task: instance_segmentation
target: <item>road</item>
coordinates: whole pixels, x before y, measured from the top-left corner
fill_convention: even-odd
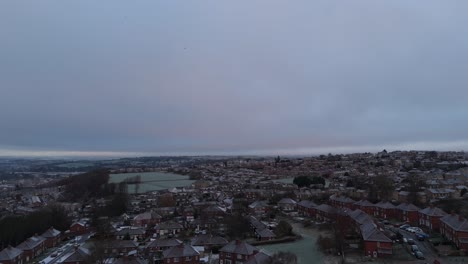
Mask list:
[[[75,239],[69,240],[65,242],[59,247],[55,250],[52,252],[57,252],[60,247],[63,251],[59,253],[56,257],[53,257],[49,256],[43,260],[44,264],[52,264],[61,263],[62,258],[69,255],[74,249],[75,251],[75,246],[73,245],[81,246],[94,234],[90,233],[89,234],[85,234],[81,236],[77,236]]]
[[[431,247],[426,239],[424,241],[420,241],[417,239],[415,234],[401,229],[399,229],[400,233],[407,239],[413,239],[421,252],[422,252],[424,256],[427,263],[433,263],[434,259],[439,259],[437,254]]]

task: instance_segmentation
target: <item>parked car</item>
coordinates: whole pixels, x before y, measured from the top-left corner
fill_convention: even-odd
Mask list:
[[[419,251],[416,251],[414,252],[415,256],[417,259],[421,259],[421,260],[425,259],[425,258],[422,252],[418,250]]]
[[[411,250],[413,253],[413,254],[418,251],[419,251],[419,249],[417,245],[411,245]]]
[[[407,238],[402,237],[404,238],[402,239],[403,243],[408,243],[408,242]]]
[[[409,227],[411,228],[407,228],[406,230],[413,233],[423,233],[422,229],[421,229],[417,227]]]
[[[422,234],[416,233],[416,238],[420,241],[424,241],[426,237],[426,236]]]
[[[408,246],[409,245],[415,245],[415,241],[412,239],[407,239]]]
[[[409,227],[410,227],[412,226],[408,224],[404,224],[402,225],[398,228],[403,229],[404,229],[404,230]]]

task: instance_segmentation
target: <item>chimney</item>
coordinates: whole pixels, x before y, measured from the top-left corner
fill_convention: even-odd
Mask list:
[[[236,245],[240,245],[241,243],[241,241],[240,240],[236,240]]]
[[[451,212],[451,216],[454,216],[455,215],[455,211],[453,209]]]
[[[462,216],[463,215],[458,215],[459,217],[459,221],[462,222],[464,220]]]

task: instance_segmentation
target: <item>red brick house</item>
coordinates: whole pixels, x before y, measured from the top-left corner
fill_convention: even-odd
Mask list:
[[[341,194],[335,194],[331,196],[330,197],[330,203],[333,207],[338,208],[343,208],[354,209],[356,201],[348,197],[340,195]]]
[[[354,207],[361,210],[369,215],[374,215],[376,208],[374,204],[366,200],[360,200],[354,204]]]
[[[290,198],[282,198],[278,203],[278,207],[283,211],[287,212],[291,212],[296,210],[296,206],[297,202]]]
[[[420,208],[419,208],[413,204],[405,203],[399,204],[401,205],[396,206],[396,218],[401,221],[406,222],[412,225],[418,225],[419,223],[419,214]]]
[[[268,212],[269,208],[268,202],[264,201],[255,201],[248,206],[249,212],[254,215],[264,215]]]
[[[440,218],[440,233],[445,236],[448,240],[452,241],[458,248],[463,250],[468,251],[468,220],[464,218],[460,215],[454,214],[449,214]]]
[[[149,252],[154,252],[163,251],[170,248],[177,246],[183,243],[183,242],[177,239],[157,239],[155,240],[150,242],[146,247],[146,251]]]
[[[47,248],[51,248],[54,247],[60,242],[61,238],[61,232],[57,230],[52,227],[49,228],[49,229],[44,232],[41,236],[44,238],[45,238],[45,245]]]
[[[237,240],[232,241],[219,250],[219,264],[237,264],[246,262],[252,256],[259,252],[257,248],[247,243]]]
[[[297,208],[299,215],[304,216],[315,218],[316,212],[315,207],[318,205],[313,202],[308,200],[304,200],[297,203]]]
[[[196,250],[190,245],[185,244],[181,244],[179,245],[168,249],[163,252],[163,263],[168,263],[189,264],[199,264],[200,262],[200,253]]]
[[[213,247],[221,247],[229,243],[228,242],[225,238],[224,238],[220,236],[215,236],[207,234],[208,235],[199,235],[195,237],[192,243],[193,246],[200,246],[204,247],[205,251],[206,252],[210,251]]]
[[[79,221],[72,223],[70,227],[70,234],[73,235],[81,235],[89,232],[90,230],[89,224],[84,221]]]
[[[127,235],[130,240],[139,240],[137,241],[144,240],[146,237],[146,230],[143,228],[124,228],[114,233],[116,239],[126,239]]]
[[[22,264],[23,262],[23,251],[14,247],[10,246],[9,246],[0,251],[0,263],[5,264]]]
[[[396,208],[394,205],[387,201],[388,202],[383,202],[383,201],[376,204],[375,205],[374,216],[384,219],[388,219],[395,218],[396,216]]]
[[[322,221],[335,221],[337,217],[338,211],[338,209],[326,204],[322,204],[316,207],[315,206],[316,214],[316,219]]]
[[[357,209],[349,213],[350,218],[352,223],[354,223],[355,230],[360,233],[363,241],[363,248],[365,255],[373,257],[378,257],[391,255],[393,254],[392,247],[393,242],[379,229],[370,216],[361,210]]]
[[[156,212],[150,211],[148,212],[146,212],[136,215],[133,220],[133,225],[136,226],[142,227],[146,227],[150,225],[154,225],[160,223],[162,217],[158,214]]]
[[[276,237],[275,233],[269,229],[267,228],[263,229],[257,230],[255,232],[258,240],[264,241],[271,240],[275,239]]]
[[[104,253],[108,256],[123,256],[128,255],[129,252],[137,250],[138,245],[136,242],[129,240],[110,240],[112,241],[98,242],[104,244]]]
[[[178,236],[178,235],[182,229],[183,231],[184,227],[182,225],[176,222],[170,221],[166,221],[168,222],[163,222],[159,224],[154,227],[155,232],[159,237],[172,236]]]
[[[418,212],[419,220],[419,225],[425,227],[426,227],[430,230],[435,231],[439,231],[440,222],[440,218],[446,215],[447,215],[447,213],[440,209],[436,207],[431,206],[421,210]]]
[[[202,210],[202,215],[208,218],[215,217],[222,217],[227,213],[223,209],[216,205],[211,205],[206,208]]]
[[[64,257],[62,263],[65,264],[81,264],[88,263],[91,255],[89,251],[85,248],[75,248],[75,250],[65,256]]]
[[[373,222],[369,221],[360,226],[362,238],[364,243],[364,249],[365,255],[375,257],[380,257],[385,256],[392,255],[393,251],[392,250],[393,241],[389,238],[380,230],[378,228]]]
[[[17,248],[23,251],[23,257],[25,262],[27,262],[31,261],[36,257],[40,255],[45,249],[45,238],[36,235],[27,239],[17,246]]]
[[[194,216],[194,209],[191,207],[185,207],[184,209],[183,207],[182,215],[185,219],[185,221],[190,222],[191,222],[195,219]]]

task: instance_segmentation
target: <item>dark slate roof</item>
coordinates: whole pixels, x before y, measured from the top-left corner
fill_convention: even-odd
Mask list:
[[[255,229],[260,230],[267,228],[267,226],[262,222],[256,219],[255,217],[251,216],[249,218],[250,225],[251,224]]]
[[[138,245],[135,241],[131,240],[113,240],[106,243],[106,247],[109,248],[134,248],[138,247]]]
[[[283,198],[277,203],[280,204],[296,204],[296,201],[292,200],[294,199],[288,198]]]
[[[426,215],[433,216],[443,216],[447,215],[447,213],[440,209],[436,207],[428,207],[426,208],[419,211],[419,212]]]
[[[215,245],[224,245],[228,244],[228,242],[225,238],[218,236],[207,235],[209,234],[205,235],[200,235],[194,238],[192,244],[192,245],[196,246]]]
[[[247,243],[241,241],[235,240],[229,243],[219,250],[221,252],[232,253],[244,255],[252,255],[254,252],[259,250],[255,247]]]
[[[373,222],[365,222],[364,224],[360,226],[362,236],[364,241],[388,242],[392,242],[392,240],[386,236],[383,232],[381,232]]]
[[[175,222],[169,221],[168,222],[164,222],[157,225],[155,227],[156,230],[164,230],[177,229],[181,229],[184,227],[180,224]]]
[[[312,201],[307,200],[303,200],[296,204],[300,206],[307,208],[313,208],[317,206],[317,204],[316,204]]]
[[[133,257],[127,258],[129,257],[123,257],[115,260],[116,261],[111,264],[147,264],[148,262],[149,261],[142,259]]]
[[[265,238],[272,238],[277,236],[270,230],[268,229],[263,229],[261,230],[257,230],[256,232],[258,236]]]
[[[54,238],[60,236],[61,232],[57,230],[52,227],[50,228],[41,235],[42,237],[47,238]]]
[[[386,209],[395,209],[395,206],[389,202],[380,202],[375,205],[375,206],[379,208]]]
[[[73,263],[78,262],[82,262],[86,261],[89,256],[90,256],[90,252],[86,249],[82,247],[81,247],[79,248],[78,248],[72,252],[67,256],[65,256],[62,260],[62,262],[71,262]]]
[[[399,205],[395,208],[402,210],[403,211],[418,211],[421,209],[419,208],[413,204],[405,203],[403,203]]]
[[[182,244],[168,249],[163,252],[163,258],[176,258],[194,256],[198,256],[199,252],[190,245],[184,244]]]
[[[35,248],[45,241],[45,238],[44,238],[40,236],[34,236],[27,239],[17,246],[19,249],[24,250],[31,250]]]
[[[349,213],[349,216],[357,223],[361,225],[367,222],[373,222],[371,217],[369,215],[362,211],[358,209],[355,210]]]
[[[15,259],[17,256],[21,255],[23,251],[14,247],[9,246],[7,247],[1,251],[0,252],[0,261],[6,261]]]
[[[468,232],[468,220],[464,218],[459,215],[455,214],[449,214],[440,218],[440,221],[446,224],[456,231]]]
[[[318,211],[327,212],[325,213],[333,214],[337,214],[338,212],[339,211],[335,208],[329,205],[325,204],[322,204],[314,208]]]
[[[271,259],[272,258],[268,255],[262,252],[260,252],[250,257],[244,264],[266,264],[270,263]]]
[[[151,242],[146,246],[147,248],[160,247],[171,247],[176,246],[182,244],[182,241],[173,238],[171,239],[157,239]]]
[[[357,202],[356,201],[355,205],[367,207],[371,207],[375,206],[375,205],[367,200],[361,200]]]
[[[160,215],[153,211],[148,211],[150,212],[146,212],[136,215],[133,219],[139,221],[144,220],[158,219],[163,218]]]
[[[129,236],[136,235],[143,235],[147,232],[142,228],[125,228],[121,230],[116,232],[115,233],[116,236],[125,236],[127,234],[131,235]]]
[[[249,208],[255,208],[268,207],[268,202],[264,201],[256,201],[252,203],[249,206]]]
[[[223,209],[216,205],[210,205],[210,206],[204,209],[203,212],[214,213],[225,213],[225,211]]]
[[[330,199],[333,200],[344,203],[354,203],[357,202],[352,199],[346,196],[344,196],[333,194],[335,195],[330,196]]]

